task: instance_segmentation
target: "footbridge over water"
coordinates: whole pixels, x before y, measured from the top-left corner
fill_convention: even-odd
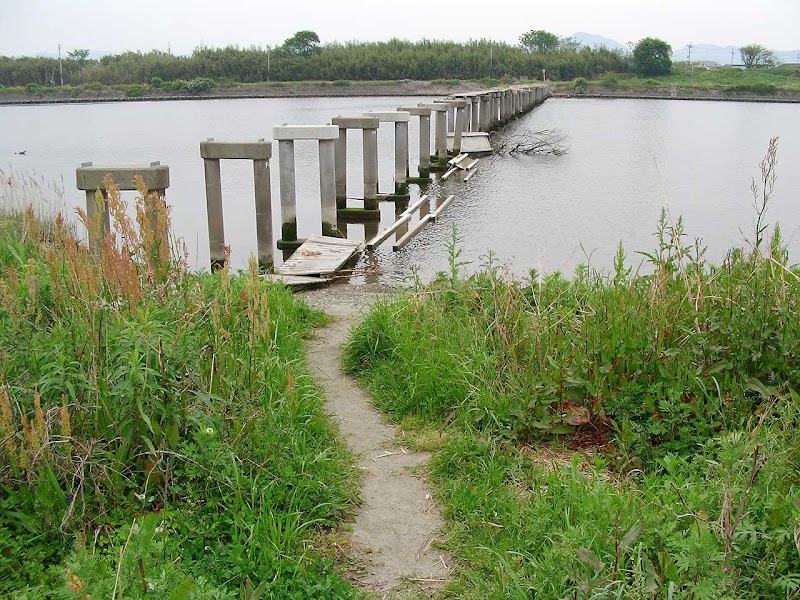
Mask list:
[[[375,248],[395,235],[394,249],[401,249],[427,224],[433,222],[455,200],[452,195],[441,199],[423,194],[433,177],[446,178],[463,172],[465,183],[474,174],[480,155],[492,153],[489,134],[525,114],[544,101],[551,93],[548,84],[533,84],[462,93],[437,101],[398,107],[396,111],[372,111],[361,114],[333,116],[327,125],[282,125],[273,128],[272,136],[278,147],[281,237],[275,241],[272,226],[273,202],[270,185],[270,161],[273,156],[273,143],[260,139],[256,141],[218,141],[210,139],[200,143],[200,155],[205,165],[206,199],[211,266],[216,269],[225,261],[222,188],[220,178],[220,160],[251,160],[254,171],[258,263],[268,271],[273,271],[273,251],[276,247],[284,251],[285,263],[274,270],[276,276],[291,284],[293,276],[303,276],[305,283],[324,283],[362,250]],[[297,200],[295,186],[295,142],[317,142],[319,158],[321,235],[305,241],[297,236]],[[103,176],[107,173],[118,174],[127,190],[134,174],[141,174],[149,186],[163,195],[169,184],[169,166],[153,163],[148,167],[94,167],[86,163],[76,171],[78,188],[87,191],[87,214],[93,214],[97,207],[94,190],[104,191]],[[360,130],[362,137],[363,190],[355,200],[362,206],[348,208],[347,179],[347,137],[350,130]],[[378,133],[381,123],[392,123],[394,131],[393,190],[382,193],[378,189],[380,158],[378,152]],[[419,119],[419,163],[417,176],[410,174],[409,145],[409,124],[412,119]],[[363,243],[342,239],[340,225],[349,222],[365,223],[365,239]],[[378,202],[395,202],[396,221],[378,233],[380,215]],[[419,184],[421,197],[410,207],[409,184]]]

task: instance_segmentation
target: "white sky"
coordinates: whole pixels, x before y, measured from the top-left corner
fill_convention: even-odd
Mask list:
[[[423,38],[457,40],[487,38],[516,44],[520,34],[532,29],[544,29],[562,36],[581,31],[608,37],[625,44],[648,36],[666,39],[676,50],[689,42],[739,46],[756,42],[775,50],[800,49],[800,0],[476,0],[405,0],[259,0],[0,0],[0,54],[20,55],[44,52],[54,53],[60,42],[66,50],[77,48],[114,52],[171,48],[174,54],[187,54],[198,45],[221,46],[277,45],[300,29],[316,30],[322,42],[357,40],[374,41],[395,37],[416,40]]]

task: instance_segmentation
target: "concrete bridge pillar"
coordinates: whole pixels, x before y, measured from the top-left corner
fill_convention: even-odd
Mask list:
[[[444,103],[434,103],[427,105],[435,114],[435,143],[436,155],[439,163],[443,165],[447,162],[447,127],[449,106]]]
[[[476,132],[481,131],[480,120],[480,96],[473,96],[470,98],[471,104],[471,117],[470,124],[471,122],[470,132]]]
[[[394,195],[404,196],[408,195],[407,181],[409,170],[409,137],[408,133],[409,129],[410,113],[406,111],[383,112],[377,111],[370,111],[362,116],[375,118],[380,122],[390,122],[394,123],[395,129],[395,154],[394,161],[395,165],[394,172],[395,188]]]
[[[419,117],[419,156],[418,177],[421,179],[429,179],[430,175],[430,162],[431,150],[430,146],[431,134],[430,121],[432,109],[427,105],[421,104],[417,106],[398,107],[398,111],[408,112],[411,116],[415,116]]]
[[[263,140],[255,142],[223,142],[210,139],[200,144],[200,154],[204,161],[211,269],[223,266],[225,256],[222,192],[220,172],[220,160],[251,160],[253,164],[256,218],[257,252],[259,265],[267,269],[273,266],[272,246],[273,242],[270,175],[269,161],[272,155],[272,144]]]
[[[155,192],[161,198],[165,198],[166,190],[170,186],[169,167],[158,162],[154,162],[149,165],[129,166],[95,166],[89,161],[76,169],[76,188],[85,192],[86,200],[86,215],[91,223],[96,217],[98,205],[96,195],[97,189],[102,193],[103,205],[102,227],[100,233],[100,243],[109,234],[111,228],[108,201],[109,196],[105,184],[105,176],[110,175],[114,183],[120,191],[133,191],[137,189],[134,180],[135,175],[141,176],[149,194]],[[90,249],[94,252],[99,252],[100,248],[94,246],[90,238]]]
[[[293,249],[299,246],[301,242],[297,237],[297,232],[294,143],[300,140],[314,140],[318,142],[320,183],[320,194],[322,234],[326,236],[342,237],[338,229],[336,199],[336,141],[340,139],[338,127],[333,125],[299,125],[291,126],[286,125],[273,128],[273,137],[279,143],[279,156],[282,236],[277,245],[282,249]]]
[[[372,210],[378,210],[378,183],[379,179],[378,160],[378,126],[374,128],[364,128],[362,141],[363,147],[364,205],[365,209]]]
[[[333,235],[338,230],[337,211],[336,188],[335,179],[336,175],[335,162],[335,150],[336,138],[332,139],[319,139],[318,144],[320,172],[320,191],[321,209],[322,231],[323,235]]]
[[[337,209],[346,209],[347,193],[347,129],[361,129],[362,133],[363,187],[364,210],[377,210],[378,206],[377,200],[378,190],[377,130],[379,126],[379,120],[375,118],[363,117],[345,117],[339,116],[332,119],[332,125],[339,127],[339,136],[335,148],[336,170],[336,187]]]
[[[453,99],[448,101],[448,105],[455,109],[455,125],[453,135],[453,154],[459,154],[461,149],[461,143],[462,135],[464,130],[465,116],[466,100],[462,99]]]
[[[455,112],[453,106],[449,106],[447,112],[447,133],[454,133],[455,127]]]
[[[489,131],[489,106],[491,103],[491,96],[488,94],[482,94],[478,96],[481,106],[481,131]]]

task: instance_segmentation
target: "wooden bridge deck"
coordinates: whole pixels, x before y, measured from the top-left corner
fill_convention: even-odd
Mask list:
[[[280,266],[275,269],[275,274],[279,276],[316,276],[322,278],[328,278],[344,266],[358,251],[361,245],[359,241],[323,236],[311,236]]]

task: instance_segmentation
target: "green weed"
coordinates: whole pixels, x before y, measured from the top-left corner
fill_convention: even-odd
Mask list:
[[[19,211],[13,207],[42,188],[29,181],[29,195],[19,189],[0,212],[0,489],[0,595],[27,590],[45,597],[231,597],[250,586],[267,597],[342,597],[353,593],[326,558],[312,548],[317,531],[334,525],[354,500],[354,479],[347,451],[339,444],[324,412],[320,394],[303,364],[303,339],[323,317],[284,290],[261,281],[254,261],[246,273],[191,274],[169,240],[169,212],[162,199],[140,190],[132,220],[112,181],[106,181],[112,229],[103,236],[103,225],[78,212],[88,232],[89,246],[79,241],[60,215],[43,223],[44,209]],[[106,210],[106,202],[98,195],[98,216]]]

